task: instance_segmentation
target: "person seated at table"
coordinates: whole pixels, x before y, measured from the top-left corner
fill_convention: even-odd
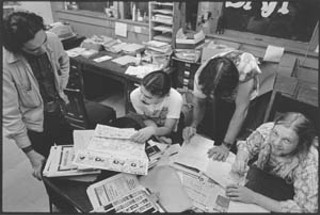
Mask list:
[[[215,160],[224,160],[227,158],[229,151],[234,144],[237,137],[246,118],[250,103],[258,94],[259,85],[257,76],[261,72],[256,60],[252,54],[236,50],[222,53],[211,58],[197,70],[194,78],[193,103],[193,118],[192,123],[183,130],[183,138],[187,143],[197,131],[197,127],[203,119],[207,108],[212,108],[214,116],[214,132],[213,138],[217,147],[210,148],[210,157]],[[212,100],[212,107],[206,107],[206,101]]]
[[[274,122],[265,123],[258,128],[244,141],[238,141],[238,152],[234,163],[232,166],[232,171],[241,175],[247,173],[247,182],[245,186],[231,185],[227,186],[226,190],[226,194],[231,200],[256,204],[265,208],[273,212],[303,212],[314,213],[318,211],[318,151],[316,142],[314,136],[314,130],[311,122],[302,113],[289,112],[280,117]],[[253,156],[257,155],[257,160],[252,164],[250,168],[246,165]]]
[[[161,70],[159,71],[151,72],[143,78],[141,86],[132,91],[130,95],[131,102],[134,109],[137,114],[136,116],[131,115],[136,120],[140,122],[142,128],[131,137],[133,141],[139,142],[143,143],[153,136],[158,137],[161,142],[172,143],[172,139],[180,139],[178,138],[174,138],[174,133],[177,132],[178,122],[180,117],[183,101],[181,94],[172,87],[170,75]],[[182,126],[180,132],[182,134]]]

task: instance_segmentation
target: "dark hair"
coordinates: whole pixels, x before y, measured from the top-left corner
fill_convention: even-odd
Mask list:
[[[142,83],[142,84],[145,88],[147,90],[153,95],[160,96],[158,97],[163,97],[168,94],[171,88],[171,79],[169,75],[165,72],[161,70],[157,71],[155,71],[150,73],[143,78]]]
[[[217,58],[210,59],[206,66],[202,70],[198,78],[199,78],[198,82],[202,87],[202,91],[205,95],[209,96],[213,91],[215,96],[219,97],[228,96],[232,94],[235,89],[238,85],[239,81],[239,74],[238,70],[232,60],[225,57],[215,57]]]
[[[21,51],[23,44],[30,40],[34,38],[35,35],[38,31],[46,29],[43,22],[43,18],[39,16],[34,13],[22,11],[16,11],[18,12],[13,12],[4,18],[2,31],[3,33],[3,45],[7,50],[15,53]]]
[[[296,153],[300,153],[304,156],[308,151],[310,147],[311,146],[315,136],[315,131],[313,123],[305,116],[301,113],[295,112],[288,112],[284,114],[279,116],[275,121],[275,125],[282,125],[293,130],[297,135],[299,139],[297,148]]]

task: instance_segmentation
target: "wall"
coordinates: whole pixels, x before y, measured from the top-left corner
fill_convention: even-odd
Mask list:
[[[33,1],[21,1],[20,4],[20,6],[17,6],[16,9],[21,9],[30,11],[35,13],[43,17],[44,19],[45,24],[49,24],[53,22],[53,18],[51,6],[50,1],[37,1],[39,2]]]
[[[93,35],[105,35],[111,37],[116,37],[120,39],[125,42],[133,42],[140,43],[143,41],[148,41],[148,23],[143,23],[133,22],[129,20],[122,21],[118,19],[108,18],[102,13],[100,14],[88,11],[63,11],[63,2],[51,2],[54,20],[55,21],[69,22],[74,31],[79,34],[87,37],[91,37]],[[115,36],[115,22],[121,22],[127,24],[127,37]]]

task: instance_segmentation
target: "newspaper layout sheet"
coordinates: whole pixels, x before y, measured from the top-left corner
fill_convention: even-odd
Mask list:
[[[77,151],[75,161],[74,159],[74,164],[94,168],[109,170],[133,174],[142,175],[146,175],[148,170],[148,164],[149,160],[145,152],[145,144],[142,144],[131,141],[129,138],[135,131],[134,129],[123,129],[111,127],[110,126],[98,125],[95,130],[94,136],[91,139],[89,144],[86,149],[81,149]]]
[[[93,184],[88,187],[87,192],[89,198],[94,208],[92,212],[121,212],[125,213],[132,212],[140,213],[144,212],[148,213],[159,212],[164,212],[162,208],[155,202],[151,200],[149,191],[139,184],[137,177],[129,174],[122,173],[109,178],[108,178],[97,183]]]
[[[74,151],[73,145],[61,145],[57,146],[52,146],[50,150],[50,154],[46,163],[45,167],[43,171],[43,175],[47,177],[71,176],[75,176],[91,174],[97,174],[101,172],[102,171],[90,168],[80,168],[76,165],[73,164],[74,156],[75,156]]]
[[[192,201],[195,211],[204,212],[227,212],[229,205],[230,200],[226,197],[224,189],[211,179],[205,175],[200,173],[196,173],[192,174],[186,171],[179,170],[178,173],[183,187]]]

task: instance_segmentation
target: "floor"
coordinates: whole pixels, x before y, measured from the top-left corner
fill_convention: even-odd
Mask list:
[[[31,165],[26,157],[21,150],[18,149],[14,142],[3,137],[2,140],[2,157],[3,161],[2,170],[2,207],[1,212],[49,212],[49,205],[47,195],[43,183],[35,179],[31,174],[32,172]],[[99,101],[102,104],[113,107],[116,111],[117,117],[122,117],[125,113],[124,100],[121,92],[115,92],[115,94]]]

